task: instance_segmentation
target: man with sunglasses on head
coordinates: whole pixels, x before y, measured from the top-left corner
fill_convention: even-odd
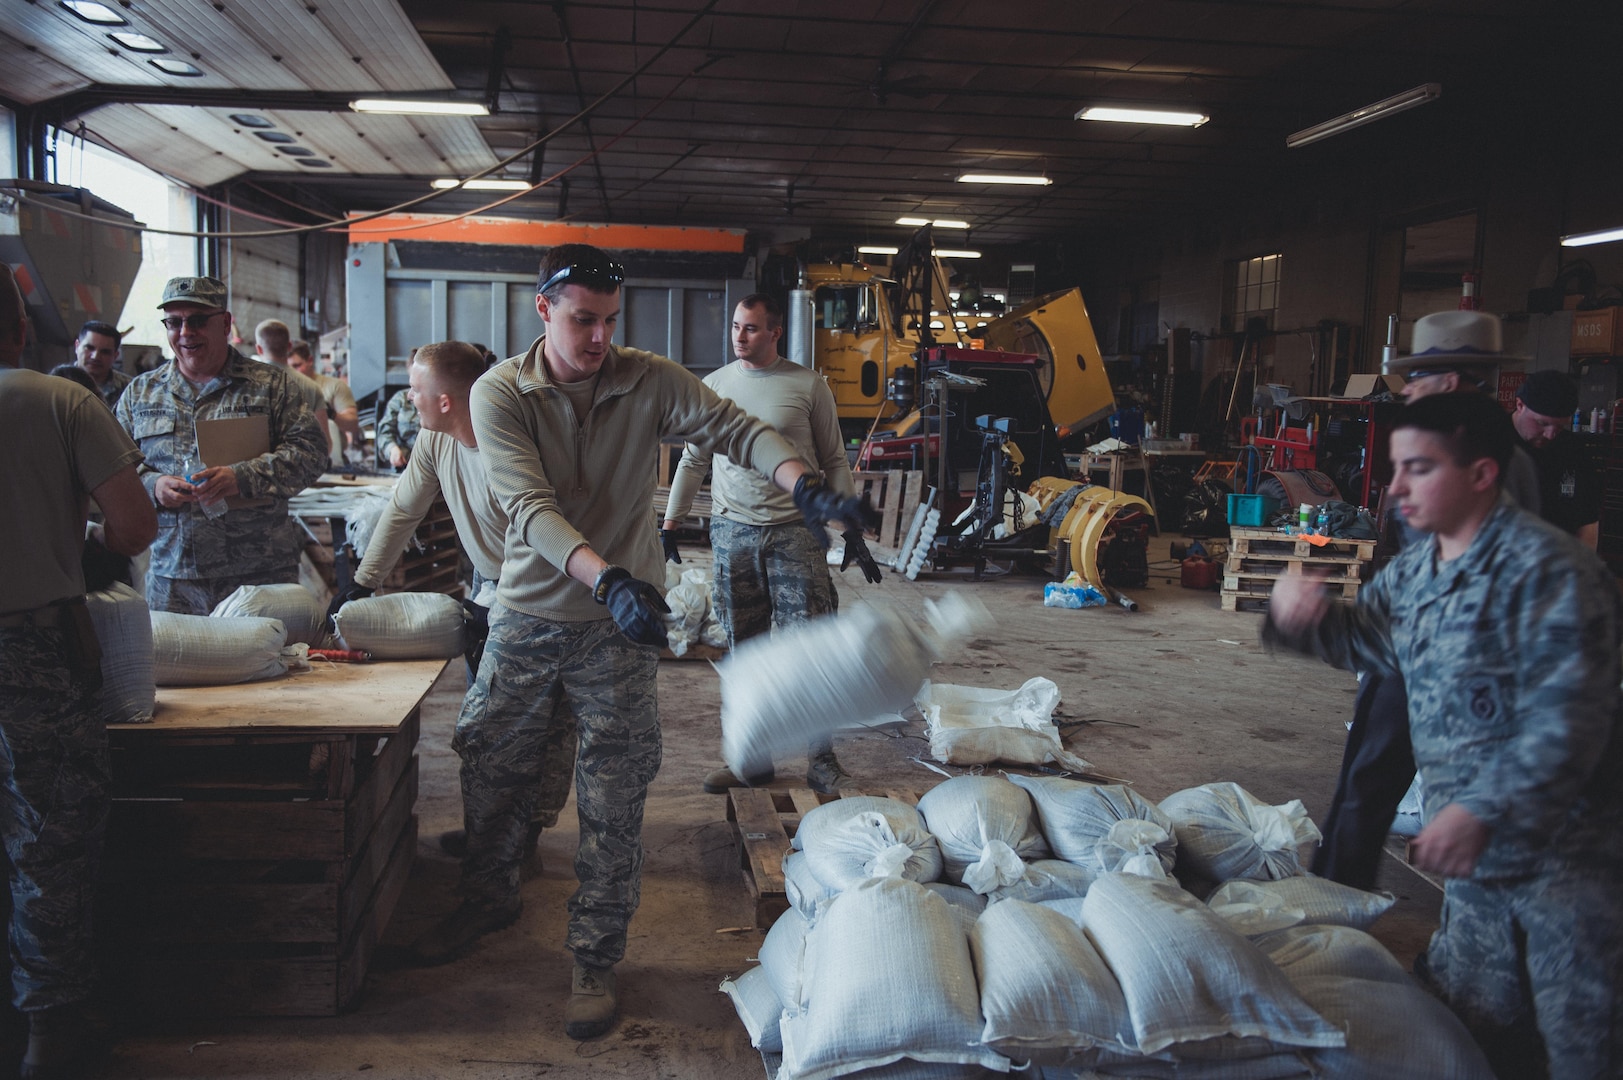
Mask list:
[[[580,835],[566,944],[575,959],[564,1029],[572,1039],[593,1038],[612,1028],[619,1004],[614,967],[624,956],[628,925],[640,896],[642,817],[648,789],[662,758],[655,694],[658,649],[666,643],[662,553],[652,514],[658,446],[664,437],[677,437],[755,469],[795,495],[796,504],[813,528],[832,520],[866,524],[874,519],[871,505],[827,489],[787,441],[668,358],[610,342],[621,312],[622,267],[594,246],[572,243],[548,250],[541,263],[536,306],[546,332],[524,353],[496,365],[474,385],[471,412],[489,483],[510,521],[485,654],[458,721],[453,744],[460,756],[467,844],[462,873],[462,904],[412,946],[423,964],[450,962],[483,935],[513,923],[520,913],[519,879],[535,797],[554,724],[577,724],[576,788]]]
[[[146,599],[153,610],[205,615],[240,585],[296,582],[301,544],[287,512],[287,500],[318,478],[327,463],[326,434],[285,367],[249,360],[229,344],[231,321],[225,283],[211,277],[179,277],[168,280],[159,305],[175,360],[135,378],[120,398],[116,413],[145,456],[140,476],[158,511],[159,537],[152,547]],[[201,420],[262,417],[268,450],[242,461],[201,461],[195,424]],[[226,511],[211,515],[223,500]]]

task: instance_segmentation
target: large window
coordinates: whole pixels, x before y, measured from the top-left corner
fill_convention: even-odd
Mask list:
[[[1274,253],[1232,262],[1225,293],[1224,320],[1226,330],[1243,331],[1251,318],[1262,317],[1270,328],[1274,328],[1282,273],[1282,255]]]

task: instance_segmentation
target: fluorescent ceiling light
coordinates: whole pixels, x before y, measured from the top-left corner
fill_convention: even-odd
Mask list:
[[[148,59],[148,64],[165,73],[173,76],[190,77],[199,77],[203,75],[202,70],[189,63],[180,60],[168,59]]]
[[[944,258],[977,259],[982,257],[982,253],[978,250],[958,249],[938,249],[934,252],[937,257]]]
[[[1288,136],[1285,141],[1288,148],[1301,147],[1437,99],[1441,94],[1441,85],[1437,83],[1425,83],[1402,93],[1386,98],[1324,122],[1298,131]]]
[[[856,249],[859,254],[878,255],[896,255],[899,251],[898,247],[882,246],[860,246]]]
[[[129,21],[106,5],[92,0],[60,0],[60,6],[83,21],[99,25],[126,25]]]
[[[931,219],[916,217],[901,217],[896,220],[897,225],[920,227],[926,225],[932,225],[937,228],[968,229],[971,225],[966,221],[943,219]]]
[[[1623,239],[1623,227],[1569,235],[1561,237],[1560,244],[1565,247],[1576,247],[1609,242]]]
[[[1197,127],[1209,122],[1209,117],[1203,113],[1111,106],[1089,106],[1074,113],[1074,119],[1126,123],[1190,127]]]
[[[957,182],[971,183],[1046,186],[1053,182],[1045,176],[1001,174],[965,173],[957,177]]]
[[[439,101],[396,99],[359,99],[349,102],[350,109],[357,112],[411,115],[446,115],[485,116],[489,114],[487,105],[475,102],[443,100]]]
[[[485,178],[462,181],[450,178],[440,178],[432,181],[432,188],[443,190],[458,188],[477,191],[525,191],[531,189],[532,185],[524,180]]]
[[[155,39],[143,34],[127,31],[109,33],[108,37],[131,51],[149,53],[159,53],[168,52],[167,47]]]

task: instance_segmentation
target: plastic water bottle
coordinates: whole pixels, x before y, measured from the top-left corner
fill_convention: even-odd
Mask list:
[[[1321,504],[1318,510],[1316,521],[1316,527],[1315,531],[1322,536],[1327,536],[1329,529],[1329,517],[1327,504]]]
[[[183,468],[187,482],[196,485],[202,483],[205,478],[201,477],[201,472],[206,466],[199,458],[189,457],[183,462]],[[202,513],[209,519],[216,519],[226,513],[228,508],[223,497],[208,501],[199,501],[198,506]]]
[[[1310,504],[1302,503],[1298,509],[1298,525],[1297,532],[1300,534],[1306,534],[1309,530],[1312,508]]]

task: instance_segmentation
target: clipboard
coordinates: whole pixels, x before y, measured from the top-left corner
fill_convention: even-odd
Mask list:
[[[208,419],[198,419],[195,424],[198,455],[206,467],[229,465],[254,459],[271,451],[268,414]],[[227,500],[228,509],[263,508],[275,504],[273,499],[230,496]]]

